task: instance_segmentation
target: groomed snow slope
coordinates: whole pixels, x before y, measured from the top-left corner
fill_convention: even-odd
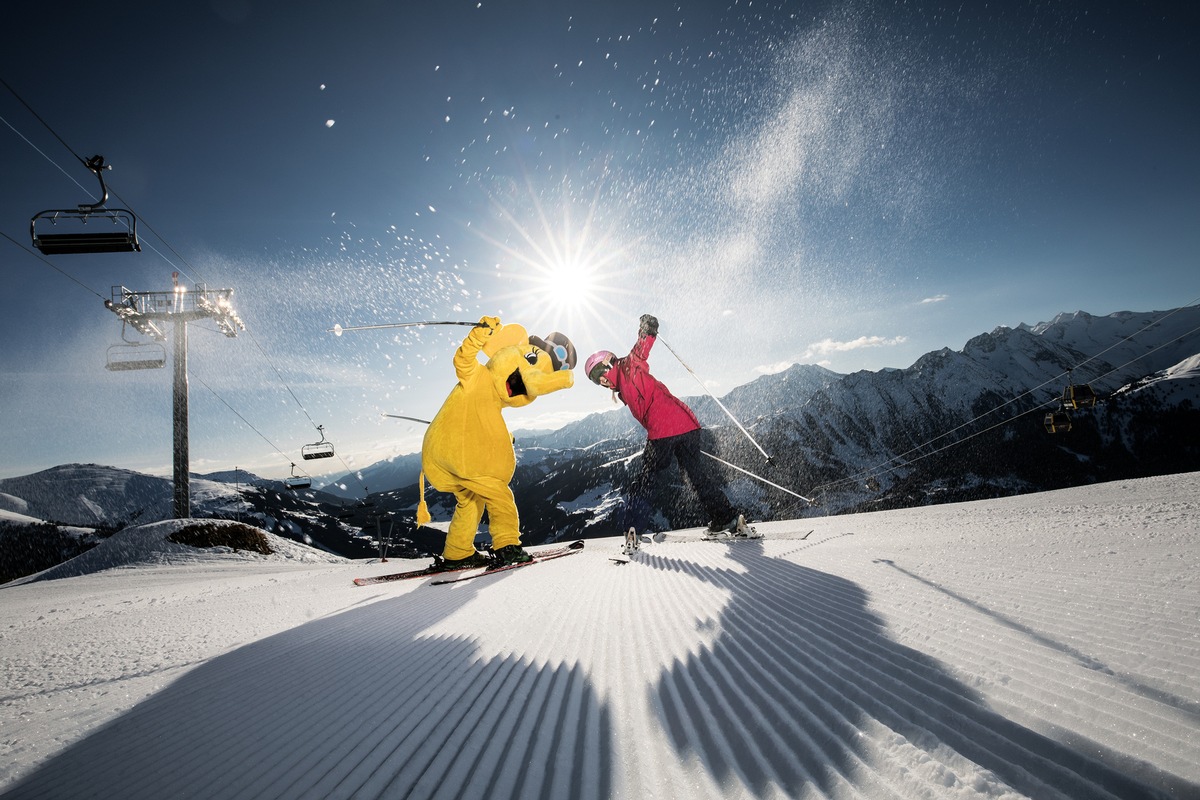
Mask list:
[[[133,566],[0,589],[0,791],[4,797],[207,798],[445,797],[628,798],[1061,798],[1200,797],[1200,472],[983,502],[758,525],[765,540],[714,544],[687,530],[619,565],[617,540],[589,540],[582,554],[453,586],[428,586],[423,580],[354,588],[351,577],[410,568],[415,562],[315,564],[257,556],[214,554],[171,565],[129,553]]]

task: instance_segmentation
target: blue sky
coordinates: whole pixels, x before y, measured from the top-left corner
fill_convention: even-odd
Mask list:
[[[961,346],[975,334],[1080,309],[1094,314],[1173,308],[1200,299],[1200,115],[1196,13],[1177,3],[1039,3],[627,2],[256,3],[226,0],[202,4],[59,5],[52,17],[25,8],[5,26],[0,75],[52,130],[0,86],[0,234],[0,249],[11,296],[0,325],[1,478],[69,462],[94,462],[170,474],[170,369],[118,374],[104,370],[107,348],[121,341],[120,323],[101,303],[114,286],[165,292],[177,270],[183,282],[230,289],[248,331],[231,341],[203,322],[190,327],[191,462],[195,472],[241,467],[271,477],[296,468],[318,478],[419,449],[423,428],[381,415],[433,416],[454,382],[450,358],[464,328],[327,332],[333,326],[500,316],[541,335],[562,330],[582,352],[629,349],[640,313],[658,315],[663,337],[718,395],[790,363],[820,363],[838,372],[908,366],[927,350]],[[42,257],[29,247],[28,217],[94,199],[96,182],[71,154],[106,156],[112,207],[131,207],[142,221],[143,253]],[[609,396],[577,374],[577,386],[508,414],[510,429],[554,425],[612,406]],[[665,348],[657,350],[651,366],[680,395],[702,391]],[[317,438],[322,424],[340,457],[304,463],[298,449]]]

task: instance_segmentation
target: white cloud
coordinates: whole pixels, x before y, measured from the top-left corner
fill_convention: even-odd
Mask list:
[[[944,294],[941,294],[930,297],[921,300],[919,304],[929,304],[938,303],[948,299],[948,295]]]
[[[764,375],[771,375],[780,373],[792,366],[796,362],[790,361],[781,361],[776,363],[760,365],[754,368],[754,372]]]
[[[867,348],[895,346],[903,343],[908,340],[906,336],[899,336],[891,338],[876,336],[863,336],[854,340],[842,342],[826,339],[816,343],[810,344],[802,357],[802,360],[811,360],[817,357],[839,352],[845,352]]]

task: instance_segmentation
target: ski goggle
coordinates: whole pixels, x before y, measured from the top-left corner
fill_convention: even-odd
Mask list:
[[[551,360],[552,369],[556,371],[573,369],[576,362],[576,354],[573,345],[567,337],[563,334],[556,332],[551,334],[544,339],[537,336],[531,336],[527,338],[531,345],[547,353]]]
[[[569,352],[567,346],[558,344],[551,347],[548,351],[551,357],[553,365],[559,370],[565,370],[570,369],[569,362]]]
[[[599,384],[601,378],[613,367],[607,359],[594,365],[588,375],[589,379],[594,383]]]

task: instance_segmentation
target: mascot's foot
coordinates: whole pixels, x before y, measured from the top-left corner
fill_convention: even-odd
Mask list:
[[[497,567],[505,566],[522,563],[527,563],[533,560],[533,557],[524,551],[520,545],[510,545],[493,551],[493,559],[492,566]]]
[[[432,573],[467,569],[479,567],[488,567],[493,565],[494,560],[483,553],[477,552],[462,559],[449,560],[436,555],[434,557],[434,564],[428,568],[428,572]]]

